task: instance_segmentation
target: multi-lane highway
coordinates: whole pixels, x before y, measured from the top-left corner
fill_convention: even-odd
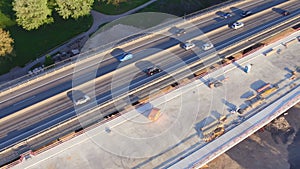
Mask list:
[[[160,76],[181,69],[183,65],[191,63],[204,58],[205,53],[198,48],[207,37],[201,36],[201,31],[206,32],[209,40],[215,45],[216,49],[224,48],[239,40],[244,39],[256,33],[266,26],[271,26],[287,19],[277,12],[269,8],[282,2],[285,2],[279,7],[288,10],[292,13],[299,13],[300,5],[298,1],[269,1],[248,1],[242,5],[234,8],[235,15],[231,19],[221,20],[218,15],[212,14],[206,16],[194,23],[195,27],[188,29],[187,34],[180,37],[179,40],[172,37],[157,35],[149,39],[142,41],[138,44],[126,46],[123,50],[132,52],[136,57],[132,60],[121,64],[113,57],[109,54],[98,54],[105,55],[106,60],[100,64],[100,68],[95,64],[95,60],[85,61],[75,69],[76,78],[73,74],[74,69],[68,69],[56,75],[48,77],[31,85],[26,86],[8,94],[0,94],[1,98],[0,109],[1,113],[0,126],[1,131],[0,149],[10,145],[19,140],[29,136],[37,131],[28,132],[26,136],[24,131],[29,131],[54,119],[59,119],[50,124],[43,126],[48,127],[64,119],[66,119],[75,115],[72,101],[68,97],[66,91],[72,88],[72,81],[74,84],[74,79],[78,79],[79,84],[90,80],[96,77],[100,77],[92,81],[91,85],[87,84],[78,89],[91,96],[94,91],[99,104],[111,98],[111,90],[116,91],[124,87],[128,86],[132,89],[155,80]],[[252,10],[258,13],[253,17],[242,19],[245,24],[244,28],[235,31],[227,26],[242,17],[239,16],[240,10]],[[150,77],[143,72],[147,67],[154,65],[158,65],[165,71],[160,74]],[[194,51],[185,51],[179,47],[180,40],[184,41],[191,40],[195,42],[197,46]],[[77,107],[80,109],[86,109],[94,105],[92,103]],[[82,71],[77,72],[78,67],[89,67]],[[101,60],[100,55],[96,59]],[[265,11],[259,12],[265,9],[270,9]],[[64,117],[60,119],[58,117]]]
[[[43,79],[32,84],[23,87],[10,93],[4,92],[0,93],[1,99],[0,103],[1,107],[1,112],[0,117],[4,116],[19,110],[61,92],[71,88],[71,83],[73,70],[72,67],[70,69],[64,70],[61,72],[50,77],[50,75]],[[285,2],[282,0],[274,1],[268,0],[270,1],[250,1],[246,3],[241,6],[237,6],[233,9],[236,14],[231,18],[225,20],[220,18],[221,17],[213,13],[196,22],[192,23],[195,27],[192,29],[198,28],[205,33],[215,29],[233,22],[234,21],[241,18],[239,15],[242,12],[239,10],[253,10],[253,12],[258,12],[281,2]],[[155,36],[150,39],[143,40],[137,44],[133,44],[126,47],[121,50],[133,52],[135,54],[139,52],[143,51],[147,49],[156,48],[164,49],[178,43],[178,40],[166,36],[160,35]],[[115,68],[119,66],[119,62],[115,59],[108,53],[105,58],[106,61],[101,63],[97,76],[101,75],[114,70]],[[85,63],[78,63],[83,65],[80,67],[89,67],[92,65],[96,66],[89,69],[94,71],[99,65],[95,65],[95,61],[94,59]],[[101,53],[98,57],[99,61],[101,61],[101,56],[106,55]],[[222,34],[216,34],[216,36],[226,36],[228,34]],[[180,37],[183,41],[189,37]],[[142,54],[141,59],[148,56]],[[127,64],[134,62],[136,60],[133,60],[126,63]],[[82,71],[82,74],[87,73],[87,71]],[[229,29],[228,31],[236,32]],[[228,9],[224,11],[232,11]],[[191,32],[190,35],[186,35],[191,37]],[[212,41],[214,39],[209,39]],[[276,14],[274,11],[273,14]],[[13,105],[13,108],[10,106]],[[279,16],[281,14],[277,14]],[[51,89],[50,91],[47,89]]]

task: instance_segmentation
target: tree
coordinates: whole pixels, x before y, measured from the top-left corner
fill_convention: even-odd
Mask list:
[[[10,36],[9,32],[4,30],[0,28],[0,56],[6,56],[7,54],[11,54],[13,50],[13,46],[12,45],[14,41]]]
[[[13,3],[13,9],[16,13],[17,20],[16,18],[17,23],[27,30],[38,29],[41,25],[46,24],[53,22],[53,18],[51,16],[51,9],[48,8],[47,4],[47,0],[14,0]]]
[[[65,19],[67,19],[70,17],[77,19],[81,16],[87,15],[89,14],[93,4],[94,0],[56,0],[57,7],[55,8],[60,16],[61,16]]]

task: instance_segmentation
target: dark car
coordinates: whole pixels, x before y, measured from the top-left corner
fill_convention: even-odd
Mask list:
[[[187,32],[183,29],[177,29],[176,31],[176,35],[179,36],[185,34]]]
[[[226,19],[232,17],[232,14],[230,13],[223,13],[222,16],[225,20]]]
[[[246,17],[252,15],[254,13],[251,11],[244,11],[241,15],[242,17]]]
[[[147,75],[151,76],[160,72],[161,72],[161,69],[159,67],[155,66],[153,67],[151,67],[146,70]]]
[[[290,14],[288,11],[284,10],[282,12],[283,17],[284,16],[286,16]]]

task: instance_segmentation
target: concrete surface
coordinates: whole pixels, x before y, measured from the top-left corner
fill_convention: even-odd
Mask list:
[[[280,96],[290,90],[290,85],[294,83],[299,85],[299,79],[295,81],[289,81],[289,70],[293,70],[295,66],[299,66],[300,62],[298,55],[300,51],[299,42],[286,49],[282,49],[281,53],[266,57],[261,54],[271,46],[266,47],[233,64],[227,66],[222,70],[216,72],[154,100],[138,109],[130,112],[105,124],[86,132],[86,133],[49,150],[22,162],[13,168],[125,168],[160,168],[169,166],[177,159],[183,155],[204,145],[199,130],[199,128],[222,115],[230,115],[229,110],[235,107],[243,105],[248,92],[253,91],[261,87],[263,82],[272,84],[276,83],[281,87],[279,91],[267,98],[267,102],[273,101]],[[207,79],[214,78],[220,78],[220,76],[229,77],[229,81],[225,83],[223,87],[212,89],[203,84]],[[155,122],[150,122],[144,114],[152,106],[160,108],[162,113],[161,117]],[[240,68],[250,63],[254,65],[251,72],[247,74]],[[272,46],[275,47],[280,47],[280,41]],[[299,36],[299,32],[291,36]]]

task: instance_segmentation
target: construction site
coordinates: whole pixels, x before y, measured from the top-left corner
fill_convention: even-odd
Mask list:
[[[211,66],[210,70],[205,69],[195,73],[193,79],[187,79],[158,92],[142,100],[135,106],[128,106],[124,112],[109,117],[103,122],[79,132],[68,135],[38,150],[29,152],[22,158],[14,168],[58,168],[62,166],[70,168],[167,168],[182,164],[188,160],[190,164],[195,161],[189,161],[189,156],[197,152],[202,153],[204,157],[207,147],[212,146],[216,149],[222,149],[222,145],[214,146],[217,142],[231,137],[232,130],[247,124],[246,120],[256,116],[258,112],[267,112],[267,105],[274,103],[285,94],[298,89],[299,85],[299,68],[300,58],[293,54],[299,53],[299,32],[293,31],[280,41],[273,38],[272,43],[266,41],[261,45],[251,51],[242,51],[243,55],[237,54],[225,59],[215,65]],[[295,131],[282,115],[260,130],[268,131],[275,138],[282,142],[287,142]],[[270,53],[270,48],[275,52],[280,48],[280,52]],[[281,139],[283,135],[286,139]],[[209,163],[208,167],[213,165]]]

